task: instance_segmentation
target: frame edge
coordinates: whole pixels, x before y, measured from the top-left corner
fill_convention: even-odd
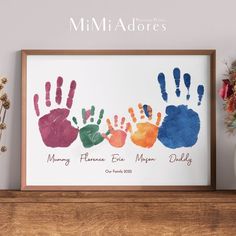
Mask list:
[[[22,93],[21,97],[22,101],[22,112],[21,116],[22,120],[22,126],[21,155],[21,190],[28,191],[38,191],[42,190],[53,191],[71,191],[75,190],[80,191],[212,191],[216,190],[216,133],[215,129],[216,125],[216,102],[215,100],[216,96],[215,92],[216,86],[215,82],[216,70],[216,49],[199,49],[169,50],[171,49],[163,50],[99,50],[45,50],[25,49],[21,49],[22,89]],[[211,181],[209,185],[191,186],[124,186],[31,186],[26,184],[26,126],[27,122],[26,120],[27,82],[27,56],[30,55],[135,55],[206,55],[210,56],[210,70],[211,112],[211,148],[210,181]]]
[[[27,189],[26,182],[26,94],[26,90],[27,70],[27,51],[25,50],[21,50],[21,84],[22,88],[21,101],[22,106],[21,117],[22,120],[21,121],[22,125],[21,130],[21,139],[22,137],[21,144],[21,190],[25,190]]]

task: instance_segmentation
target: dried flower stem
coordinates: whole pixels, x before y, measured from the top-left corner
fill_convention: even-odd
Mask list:
[[[0,121],[1,123],[2,116],[1,116],[3,105],[1,105],[0,112]]]
[[[5,120],[6,114],[6,109],[4,109],[4,113],[2,121],[1,125],[2,124],[3,124]],[[0,132],[0,143],[1,141],[3,129],[1,129]]]
[[[0,109],[0,144],[1,142],[2,137],[3,133],[3,130],[7,128],[6,124],[4,122],[6,118],[6,115],[7,111],[10,107],[10,102],[6,93],[4,93],[3,88],[4,90],[4,86],[7,82],[7,78],[3,77],[1,78],[0,79],[0,104],[1,102]],[[7,147],[3,145],[1,145],[0,152],[4,152],[7,151]]]

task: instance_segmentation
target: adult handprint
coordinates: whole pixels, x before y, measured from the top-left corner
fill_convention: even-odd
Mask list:
[[[107,119],[107,123],[109,131],[111,135],[111,136],[106,135],[108,134],[103,134],[103,137],[108,140],[108,142],[114,147],[118,147],[116,148],[123,147],[126,141],[127,133],[130,129],[130,123],[126,123],[125,128],[124,130],[125,118],[126,117],[122,117],[120,124],[120,128],[116,128],[118,127],[118,117],[116,114],[114,117],[114,128],[112,125],[110,119]]]
[[[169,148],[175,149],[176,148],[187,147],[191,147],[196,144],[198,139],[198,135],[200,130],[200,120],[199,116],[197,112],[189,108],[188,105],[180,105],[176,106],[174,105],[170,105],[166,107],[166,116],[165,116],[161,126],[159,129],[158,138],[162,144]],[[182,77],[180,69],[176,67],[173,70],[173,78],[176,86],[176,90],[175,92],[177,97],[180,97],[182,92],[180,88],[183,81],[184,86],[181,86],[186,88],[186,102],[191,99],[190,97],[191,77],[189,73],[184,73]],[[168,102],[168,94],[166,90],[166,81],[164,73],[159,73],[157,77],[158,82],[160,86],[162,97],[165,102]],[[204,93],[204,86],[199,84],[197,88],[198,100],[198,106],[201,105]]]
[[[133,121],[136,125],[136,130],[133,132],[131,128],[131,139],[133,143],[137,145],[145,148],[149,148],[153,146],[156,141],[156,138],[158,134],[158,128],[161,118],[161,113],[157,113],[157,117],[156,124],[153,124],[149,122],[145,122],[135,123],[137,122],[137,118],[135,116],[133,108],[129,108],[129,112]],[[138,104],[139,109],[141,114],[140,119],[143,120],[147,117],[150,122],[152,119],[152,108],[148,105],[146,105]]]
[[[42,139],[45,145],[52,148],[59,147],[66,147],[70,146],[73,141],[77,138],[78,133],[78,129],[72,126],[70,121],[66,119],[68,117],[73,103],[73,99],[76,87],[76,82],[73,80],[70,85],[70,89],[68,95],[66,103],[66,108],[57,108],[52,110],[48,113],[39,118],[38,124]],[[55,102],[60,106],[62,99],[62,89],[61,89],[63,82],[63,78],[58,76],[57,81],[57,87],[56,91]],[[47,107],[51,107],[50,93],[51,89],[51,83],[47,81],[45,85],[46,99],[45,104]],[[39,95],[35,93],[34,98],[34,105],[35,111],[37,116],[40,116],[40,112],[38,102],[39,104]]]
[[[80,129],[80,138],[82,143],[85,148],[89,148],[100,143],[105,139],[99,131],[99,126],[103,117],[104,111],[103,109],[100,110],[99,117],[95,125],[93,122],[94,122],[95,107],[91,105],[91,109],[87,110],[86,109],[82,109],[82,116],[83,122],[85,126]],[[76,125],[78,124],[76,117],[73,117],[73,120]],[[90,122],[88,125],[87,122],[90,117]]]

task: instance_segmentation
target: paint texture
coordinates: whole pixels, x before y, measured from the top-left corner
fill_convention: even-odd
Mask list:
[[[175,106],[171,105],[166,108],[166,115],[159,130],[158,137],[159,141],[164,145],[169,148],[175,149],[181,147],[191,147],[197,142],[198,138],[198,134],[200,130],[200,120],[198,115],[196,112],[184,105]]]
[[[190,95],[189,91],[191,84],[191,78],[190,74],[186,73],[185,73],[183,77],[184,79],[184,83],[187,89],[187,93],[186,98],[188,101],[190,99]]]
[[[104,113],[104,110],[102,109],[100,110],[98,119],[96,124],[92,123],[94,122],[95,108],[94,106],[90,106],[92,107],[88,110],[87,110],[83,108],[82,111],[82,116],[83,122],[85,125],[84,127],[80,129],[80,139],[82,143],[85,148],[89,148],[100,143],[104,140],[104,138],[100,132],[99,130],[99,126],[103,117]],[[74,116],[72,119],[76,125],[78,123],[76,118]],[[90,122],[88,125],[87,122],[90,118]]]
[[[38,105],[39,99],[39,95],[37,94],[35,94],[33,98],[34,103],[34,107],[36,115],[39,116],[40,114],[39,106]]]
[[[57,84],[56,95],[55,100],[58,105],[61,104],[62,98],[62,90],[61,88],[63,84],[63,78],[59,76],[57,80]]]
[[[144,105],[143,107],[141,103],[138,106],[140,114],[140,122],[136,124],[137,120],[133,108],[129,108],[128,110],[135,126],[135,131],[133,131],[132,127],[130,127],[131,139],[131,140],[135,145],[146,148],[151,148],[154,144],[156,142],[156,138],[158,134],[158,128],[161,118],[161,114],[157,112],[157,119],[155,124],[151,123],[152,118],[152,108],[148,105]],[[145,116],[141,114],[145,113],[146,117],[148,118],[149,122],[145,122]]]
[[[177,97],[180,97],[181,92],[179,88],[180,84],[180,78],[181,74],[180,73],[180,69],[178,68],[174,68],[173,72],[173,76],[175,81],[176,86],[176,90],[175,92]]]
[[[40,118],[38,122],[39,128],[42,138],[43,141],[46,146],[55,148],[56,147],[68,147],[77,137],[78,133],[78,129],[73,127],[71,124],[71,122],[66,119],[68,116],[70,111],[69,110],[64,108],[64,109],[59,108],[57,109],[51,110],[50,113],[45,115]]]
[[[104,139],[100,132],[99,131],[99,126],[95,124],[89,124],[84,127],[80,129],[80,138],[82,143],[85,148],[89,148],[102,142]]]
[[[168,95],[166,91],[166,87],[165,76],[163,73],[160,73],[158,76],[157,80],[158,80],[160,87],[163,100],[167,102],[168,98]]]
[[[145,104],[144,106],[143,104],[143,110],[145,114],[146,117],[148,118],[152,118],[152,110],[151,106]]]
[[[203,94],[204,96],[204,86],[203,85],[199,85],[197,89],[198,97],[198,105],[201,105]]]
[[[130,123],[125,123],[125,117],[122,117],[122,118],[120,122],[120,126],[118,129],[118,117],[116,114],[114,117],[114,125],[112,125],[110,119],[107,119],[107,123],[109,131],[108,133],[103,134],[103,136],[113,147],[120,148],[124,146],[126,141],[127,136],[127,132],[130,130]],[[124,123],[125,125],[124,127]],[[115,127],[117,128],[114,128]]]
[[[39,118],[38,124],[40,133],[43,141],[46,146],[54,148],[59,147],[67,147],[71,145],[77,137],[78,133],[78,129],[72,126],[70,121],[66,119],[68,118],[70,111],[70,109],[73,103],[73,99],[76,87],[76,81],[71,81],[69,93],[66,105],[68,108],[58,108],[50,110],[48,113]],[[61,87],[63,83],[63,78],[59,76],[57,79],[57,87],[55,97],[55,102],[59,105],[62,99],[62,92]],[[50,108],[52,106],[50,98],[51,88],[51,84],[48,80],[45,84],[45,105]],[[35,94],[33,99],[34,101],[34,106],[37,117],[40,115],[39,102],[39,95]]]
[[[50,82],[46,82],[45,87],[46,99],[45,97],[46,106],[49,107],[51,106],[50,95],[51,86]]]
[[[154,144],[156,142],[156,138],[158,133],[158,127],[153,124],[149,123],[150,122],[147,122],[143,123],[137,123],[136,126],[136,131],[132,132],[131,134],[131,138],[132,142],[138,146],[140,146],[146,148],[151,148]]]
[[[190,109],[185,105],[173,106],[175,105],[170,105],[166,107],[166,115],[162,123],[157,136],[160,142],[167,147],[173,149],[183,147],[191,147],[196,144],[198,139],[198,135],[200,130],[200,119],[198,113],[191,109]],[[173,76],[175,81],[176,87],[176,96],[179,97],[181,93],[179,88],[181,81],[181,72],[179,68],[174,68],[173,72]],[[182,78],[185,86],[187,90],[186,101],[190,99],[191,75],[188,73],[184,73]],[[200,105],[204,94],[204,85],[199,85],[197,89],[198,97],[198,105]],[[163,89],[162,87],[165,82],[165,77],[163,73],[160,73],[158,76],[159,78],[161,74],[161,79],[157,81],[162,84],[161,89],[162,97],[164,101],[166,101],[163,95]]]

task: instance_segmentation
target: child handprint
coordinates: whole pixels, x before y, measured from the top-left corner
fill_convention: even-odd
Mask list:
[[[169,148],[190,147],[196,143],[198,138],[198,134],[200,130],[200,121],[199,117],[197,113],[191,109],[189,109],[187,105],[178,105],[180,106],[169,105],[166,109],[166,115],[159,130],[158,137],[162,144]],[[160,85],[163,100],[167,102],[168,100],[168,94],[166,90],[166,86],[165,75],[162,73],[160,73],[157,78]],[[173,75],[176,87],[176,96],[180,97],[181,93],[180,89],[181,77],[181,72],[179,68],[174,68]],[[187,89],[186,100],[190,100],[190,94],[191,78],[190,74],[186,73],[183,76],[183,81],[186,88]],[[199,85],[197,89],[198,97],[198,105],[201,105],[202,100],[204,93],[204,85]]]
[[[70,108],[72,107],[73,99],[76,87],[76,82],[73,80],[70,85],[70,89],[68,95],[66,105],[67,108],[57,108],[52,110],[47,114],[41,117],[38,122],[39,128],[41,135],[43,141],[46,146],[55,148],[56,147],[68,147],[77,137],[78,133],[78,129],[72,126],[70,121],[67,118],[70,112]],[[57,83],[57,87],[56,91],[55,102],[60,106],[62,99],[62,92],[61,88],[63,83],[63,78],[58,76]],[[45,93],[46,91],[45,100],[45,104],[47,107],[51,107],[50,93],[51,87],[51,83],[46,81],[45,86]],[[35,93],[34,98],[34,108],[37,116],[40,116],[40,112],[38,103],[39,101],[39,95]]]
[[[93,124],[94,120],[95,108],[94,106],[91,106],[91,109],[87,110],[86,109],[82,109],[82,116],[83,122],[85,125],[84,127],[80,129],[80,138],[84,147],[87,148],[89,148],[100,143],[105,139],[99,131],[99,126],[103,117],[104,113],[104,110],[102,109],[100,110],[99,117],[96,123],[97,124]],[[73,120],[76,125],[78,124],[76,117],[73,117]],[[91,123],[86,125],[87,121],[90,118]]]
[[[112,125],[110,119],[107,119],[107,123],[109,131],[111,135],[110,138],[107,134],[103,134],[103,137],[108,140],[110,144],[114,147],[120,148],[118,147],[123,147],[126,141],[127,133],[129,131],[130,127],[130,123],[127,123],[125,124],[125,117],[122,117],[120,124],[120,128],[116,128],[118,127],[118,117],[116,114],[114,117],[114,128]],[[123,126],[125,125],[125,127]]]
[[[149,122],[141,122],[136,124],[137,120],[135,116],[133,108],[129,108],[129,112],[133,121],[136,125],[137,130],[133,132],[132,129],[130,130],[131,134],[131,139],[133,143],[137,145],[145,148],[149,148],[152,147],[156,140],[156,138],[158,134],[158,128],[161,118],[161,113],[157,113],[157,119],[156,124],[153,124]],[[138,105],[140,112],[140,118],[141,120],[145,119],[146,116],[150,122],[152,119],[152,109],[149,105],[145,105],[139,104]]]

